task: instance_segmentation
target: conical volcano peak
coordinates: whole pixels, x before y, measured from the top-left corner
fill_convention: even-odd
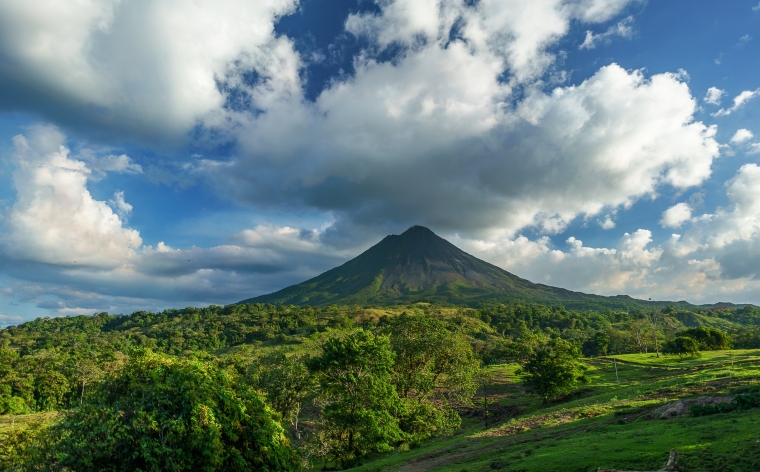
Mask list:
[[[426,227],[417,225],[414,225],[402,233],[401,236],[437,236],[433,231]]]
[[[253,302],[308,304],[321,305],[334,303],[363,304],[384,304],[410,300],[435,299],[455,303],[458,298],[489,298],[495,293],[517,295],[532,289],[534,285],[499,268],[468,254],[423,226],[413,226],[399,235],[390,235],[355,258],[304,283],[287,288],[275,293],[247,300]]]

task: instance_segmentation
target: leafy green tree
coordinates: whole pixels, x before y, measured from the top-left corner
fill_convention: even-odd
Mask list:
[[[376,336],[369,332],[361,329],[352,334],[328,338],[322,345],[322,355],[310,359],[307,364],[310,371],[318,375],[323,400],[327,403],[322,412],[322,425],[320,433],[318,454],[339,462],[350,461],[371,452],[391,451],[394,444],[404,438],[397,419],[402,415],[403,407],[395,388],[391,382],[394,362],[394,356],[388,336]]]
[[[44,371],[35,377],[35,391],[38,405],[40,410],[54,410],[62,403],[64,395],[69,392],[69,385],[68,381],[64,375],[55,371]]]
[[[134,353],[121,372],[98,385],[79,407],[70,412],[50,431],[55,437],[55,464],[45,464],[68,470],[136,470],[151,471],[174,470],[249,470],[280,471],[300,469],[300,460],[290,446],[284,432],[259,394],[252,389],[239,389],[230,372],[216,369],[212,364],[193,359],[177,359],[142,350]]]
[[[602,331],[598,331],[583,344],[582,351],[584,356],[590,357],[603,356],[607,355],[608,348],[610,341],[610,336],[606,333]]]
[[[681,360],[684,356],[697,357],[700,355],[698,342],[693,338],[686,336],[678,336],[668,341],[667,341],[663,347],[663,353],[677,355],[678,355]]]
[[[699,327],[697,328],[691,328],[678,333],[681,336],[686,336],[694,339],[697,343],[700,350],[721,350],[730,349],[731,345],[731,337],[726,333],[718,329],[707,327]]]
[[[298,429],[298,420],[303,404],[315,394],[316,381],[314,377],[306,367],[307,356],[301,355],[287,355],[281,351],[275,351],[261,359],[257,385],[263,390],[270,405],[286,420],[290,422],[296,435],[300,440],[300,433]]]
[[[454,408],[457,403],[469,404],[477,387],[475,377],[479,370],[480,363],[474,354],[471,345],[462,334],[450,331],[444,323],[427,315],[402,315],[384,330],[390,335],[391,343],[396,358],[393,370],[393,382],[406,406],[406,413],[401,419],[401,428],[416,439],[421,439],[435,432],[452,433],[461,423],[461,419]]]
[[[529,390],[541,396],[545,404],[550,399],[570,392],[576,388],[579,383],[585,380],[584,373],[585,367],[580,361],[580,354],[576,346],[560,338],[558,338],[536,348],[529,356],[526,362],[518,372],[522,377]]]

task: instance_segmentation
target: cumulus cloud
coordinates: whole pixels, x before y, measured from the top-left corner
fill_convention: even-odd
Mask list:
[[[138,231],[124,227],[121,220],[106,203],[93,199],[85,185],[92,171],[82,162],[71,158],[68,149],[64,144],[65,136],[56,129],[45,125],[32,128],[28,136],[19,135],[13,138],[15,149],[12,157],[17,167],[12,176],[18,196],[7,218],[6,227],[8,232],[6,238],[7,252],[15,258],[65,266],[83,265],[106,268],[119,266],[134,257],[134,249],[142,244]]]
[[[720,105],[722,97],[726,92],[716,87],[710,87],[707,92],[703,100],[709,104],[716,105]]]
[[[621,37],[630,39],[633,35],[633,17],[629,16],[608,29],[604,32],[599,34],[594,34],[591,30],[586,31],[586,35],[583,43],[579,47],[579,49],[594,49],[600,44],[609,44],[614,37]]]
[[[760,281],[760,168],[757,164],[746,164],[725,184],[729,205],[717,208],[715,212],[692,216],[693,210],[683,203],[671,207],[663,216],[663,220],[673,217],[668,223],[691,221],[690,227],[681,234],[675,234],[658,244],[654,244],[651,232],[643,229],[623,235],[614,248],[585,247],[579,239],[569,237],[564,248],[553,248],[547,237],[531,240],[523,236],[515,238],[484,240],[460,238],[456,242],[471,252],[531,280],[588,292],[592,291],[606,295],[627,294],[641,298],[668,299],[686,299],[691,302],[714,302],[730,300],[759,303]]]
[[[692,209],[687,203],[681,202],[663,212],[660,224],[664,227],[676,228],[680,226],[691,219]]]
[[[228,303],[259,294],[266,293],[317,274],[346,259],[348,252],[324,246],[320,237],[325,228],[306,230],[268,225],[260,225],[229,236],[230,243],[208,248],[173,248],[161,242],[156,245],[143,245],[139,232],[125,226],[125,219],[133,210],[122,191],[116,191],[112,199],[107,202],[95,200],[86,186],[92,171],[85,162],[72,158],[64,136],[56,127],[38,126],[14,138],[15,149],[12,158],[16,168],[12,176],[18,197],[0,231],[0,261],[6,274],[15,278],[17,282],[5,295],[34,303],[59,315],[128,308],[136,309],[161,307],[172,301],[201,304]]]
[[[233,64],[265,64],[278,59],[278,39],[274,34],[274,22],[281,16],[293,10],[297,0],[222,0],[189,4],[174,0],[123,2],[116,0],[90,2],[63,0],[52,3],[33,1],[0,3],[0,54],[4,59],[0,65],[0,85],[5,91],[0,99],[0,108],[15,109],[21,105],[51,119],[77,126],[86,125],[156,139],[172,139],[182,135],[199,121],[224,105],[225,97],[216,84]]]
[[[133,210],[133,206],[125,201],[123,191],[118,191],[114,193],[113,199],[109,200],[109,204],[114,208],[121,219],[125,220]]]
[[[743,143],[753,138],[754,136],[752,132],[746,129],[741,129],[737,130],[733,136],[730,141],[733,144],[738,144]]]
[[[713,128],[692,120],[697,104],[679,74],[659,74],[647,79],[641,71],[626,71],[615,64],[604,67],[583,83],[546,92],[533,87],[513,109],[506,104],[509,89],[497,80],[500,69],[457,42],[445,48],[430,45],[394,64],[369,62],[358,66],[355,79],[335,85],[320,95],[313,108],[293,103],[287,112],[268,112],[245,124],[240,135],[240,158],[207,167],[219,187],[241,202],[277,205],[290,204],[332,213],[338,220],[332,230],[339,230],[345,221],[357,226],[383,220],[403,224],[425,223],[439,228],[483,230],[496,227],[516,231],[529,225],[554,234],[579,215],[596,215],[606,208],[628,206],[641,197],[654,195],[662,184],[682,189],[701,184],[710,174],[711,162],[720,153]]]
[[[760,89],[757,89],[753,91],[743,91],[733,99],[733,106],[727,109],[722,108],[718,111],[712,114],[712,116],[728,116],[742,107],[749,101],[754,98],[760,95]]]
[[[87,163],[88,166],[92,172],[90,178],[102,178],[109,172],[113,172],[131,174],[143,174],[142,166],[132,161],[130,157],[125,154],[118,155],[110,154],[101,156],[89,149],[83,149],[77,157]]]
[[[607,230],[615,228],[616,225],[609,215],[607,215],[604,221],[600,221],[599,223],[602,229]]]

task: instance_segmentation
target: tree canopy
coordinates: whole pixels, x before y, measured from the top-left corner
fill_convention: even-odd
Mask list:
[[[48,430],[49,453],[42,455],[40,467],[70,470],[141,470],[145,471],[224,470],[250,470],[277,471],[300,470],[301,463],[272,412],[258,393],[249,388],[240,388],[228,371],[217,369],[212,364],[194,359],[178,359],[144,350],[137,350],[118,374],[107,379],[85,397],[82,405],[65,414],[62,420]]]

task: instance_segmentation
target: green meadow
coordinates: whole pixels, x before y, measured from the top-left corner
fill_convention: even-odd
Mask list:
[[[699,417],[684,416],[665,420],[650,418],[657,408],[680,399],[760,389],[760,350],[707,351],[697,358],[680,360],[676,357],[651,354],[630,354],[614,356],[617,361],[617,378],[612,357],[587,359],[589,382],[570,398],[547,406],[526,394],[515,374],[516,364],[491,366],[495,381],[485,391],[490,391],[489,408],[492,412],[507,411],[511,418],[486,426],[483,417],[467,420],[462,431],[453,437],[432,440],[416,449],[368,458],[358,471],[469,471],[592,472],[601,467],[625,470],[658,470],[665,464],[670,450],[677,450],[679,466],[689,472],[758,470],[760,463],[760,408]],[[481,388],[478,398],[482,409],[483,393]]]

